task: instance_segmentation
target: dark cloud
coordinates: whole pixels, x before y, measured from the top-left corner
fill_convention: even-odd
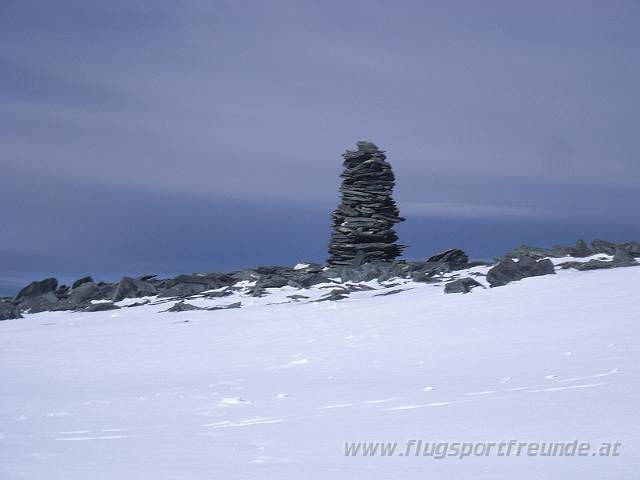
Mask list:
[[[406,254],[421,256],[449,243],[462,244],[477,256],[491,256],[518,240],[550,244],[579,236],[640,237],[640,228],[631,224],[639,198],[638,125],[640,61],[637,54],[639,6],[632,2],[258,2],[91,2],[64,0],[4,2],[0,7],[0,142],[1,257],[4,278],[13,279],[48,272],[66,275],[94,272],[110,275],[148,270],[174,272],[323,258],[328,234],[328,214],[337,202],[341,152],[360,139],[370,139],[386,149],[397,173],[397,200],[406,206],[409,221],[399,227],[403,242],[413,246]]]

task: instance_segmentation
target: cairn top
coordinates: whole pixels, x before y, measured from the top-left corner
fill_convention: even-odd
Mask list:
[[[378,148],[374,143],[366,141],[358,141],[357,143],[357,147],[359,152],[368,153],[374,153],[378,151]]]

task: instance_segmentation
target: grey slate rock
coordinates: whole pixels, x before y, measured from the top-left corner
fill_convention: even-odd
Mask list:
[[[146,296],[152,296],[157,294],[157,291],[155,287],[147,282],[129,277],[123,277],[118,284],[112,298],[115,303],[126,298],[136,298]]]
[[[362,266],[363,265],[371,262],[371,258],[369,256],[365,251],[361,250],[357,250],[357,251],[350,265],[351,268],[357,268]]]
[[[221,288],[224,284],[217,274],[194,274],[190,275],[180,275],[172,279],[161,282],[156,288],[160,297],[186,297],[200,293],[209,290]]]
[[[417,271],[411,273],[410,277],[413,281],[421,283],[436,283],[440,281],[436,276],[436,272],[426,271]]]
[[[347,291],[350,292],[371,291],[376,289],[374,288],[364,284],[347,284],[346,287],[340,287],[342,288],[346,288]]]
[[[177,284],[165,289],[161,290],[158,296],[161,298],[182,297],[186,297],[201,293],[207,289],[206,285],[194,284],[188,284],[180,283],[182,284]]]
[[[267,293],[264,288],[257,285],[254,286],[249,288],[247,292],[250,296],[255,297],[261,297],[265,295]]]
[[[580,271],[584,271],[615,268],[618,267],[614,262],[610,261],[604,261],[594,259],[587,262],[566,262],[559,265],[563,269],[573,268]]]
[[[365,282],[373,280],[377,280],[381,282],[389,280],[393,278],[403,278],[407,276],[409,269],[408,264],[401,262],[387,262],[375,261],[355,266],[351,265],[343,267],[334,267],[327,271],[323,272],[324,275],[331,278],[339,278],[342,283],[351,282]]]
[[[95,283],[91,282],[85,282],[87,283],[82,283],[78,286],[73,288],[70,292],[68,297],[65,302],[73,306],[74,306],[89,302],[92,300],[98,300],[100,296],[101,289]]]
[[[289,281],[286,277],[276,274],[265,274],[260,276],[256,283],[256,287],[264,289],[269,288],[280,288],[288,285]]]
[[[143,306],[151,303],[150,300],[146,299],[142,300],[144,301],[136,302],[131,304],[125,305],[125,308],[132,308],[140,306]]]
[[[487,274],[487,280],[492,287],[502,286],[514,281],[520,280],[524,278],[551,274],[555,274],[555,270],[552,262],[548,259],[536,260],[538,259],[528,256],[522,256],[517,262],[511,259],[505,259],[489,270]]]
[[[176,302],[173,306],[166,310],[163,311],[166,312],[180,312],[189,311],[204,310],[203,308],[190,304],[183,302],[185,301]]]
[[[591,248],[594,253],[600,253],[610,255],[614,255],[616,251],[616,244],[603,240],[598,239],[594,239],[591,243]]]
[[[293,281],[297,283],[300,287],[298,288],[309,288],[315,285],[328,282],[328,278],[324,275],[319,273],[304,273],[306,274],[297,275],[293,277]]]
[[[576,242],[576,245],[573,247],[567,247],[563,248],[564,252],[568,255],[578,258],[581,258],[593,255],[594,253],[588,246],[584,240],[581,239]]]
[[[38,313],[46,311],[51,311],[59,309],[60,301],[54,292],[50,291],[40,295],[22,299],[19,303],[19,309],[24,312],[28,310],[31,313]]]
[[[32,282],[21,290],[14,298],[15,301],[20,301],[26,299],[31,299],[55,292],[58,286],[58,281],[54,278],[48,278],[41,281],[36,281]]]
[[[524,245],[518,247],[511,250],[505,254],[504,258],[517,259],[524,257],[529,257],[539,259],[549,257],[560,257],[565,256],[565,252],[562,249],[562,247],[554,247],[553,249]]]
[[[60,299],[66,298],[70,290],[70,287],[66,285],[62,285],[58,287],[54,293]]]
[[[154,274],[146,274],[144,275],[143,275],[136,277],[137,280],[144,281],[148,281],[153,279],[158,276]]]
[[[319,299],[314,301],[316,302],[333,301],[337,301],[348,298],[349,292],[347,289],[340,287],[339,288],[335,288],[331,290],[331,291],[324,295]]]
[[[615,253],[611,261],[606,261],[593,259],[587,262],[565,262],[559,266],[564,269],[573,268],[580,271],[587,271],[594,270],[615,268],[632,266],[636,266],[640,265],[630,253],[621,245],[616,245]]]
[[[366,263],[355,267],[346,267],[339,270],[339,276],[342,282],[364,282],[373,280],[379,277],[383,272],[377,264],[373,263]]]
[[[289,298],[293,300],[301,300],[311,298],[307,296],[299,294],[293,294],[286,297]]]
[[[405,262],[399,261],[395,261],[378,265],[381,271],[377,278],[377,282],[385,282],[397,278],[408,278],[409,266]]]
[[[100,291],[96,300],[107,300],[112,298],[114,294],[117,287],[117,284],[103,282],[99,282],[98,284]]]
[[[8,301],[0,301],[0,320],[7,320],[23,318],[18,307],[12,303]]]
[[[617,246],[633,257],[640,257],[640,243],[636,242],[628,242],[620,244]]]
[[[61,298],[57,304],[51,307],[51,310],[79,310],[89,305],[92,300],[104,300],[110,297],[104,295],[104,287],[101,287],[92,282],[88,282],[84,283],[80,283],[79,286],[68,291],[67,295]]]
[[[323,266],[319,264],[311,262],[298,262],[302,264],[307,264],[307,266],[306,266],[293,271],[303,273],[318,273],[322,271],[323,270]]]
[[[215,274],[194,274],[188,275],[182,274],[184,275],[179,275],[171,280],[177,284],[187,284],[204,285],[210,289],[219,288],[224,286],[219,280],[218,276]]]
[[[396,290],[391,290],[386,292],[374,295],[374,297],[378,297],[394,295],[405,291],[405,289],[394,289]]]
[[[630,252],[623,247],[625,246],[618,246],[614,254],[612,261],[618,265],[623,266],[636,264],[634,256],[629,253]]]
[[[472,289],[476,287],[480,287],[484,288],[484,286],[475,280],[467,277],[455,280],[446,284],[444,291],[445,294],[460,293],[469,293]]]
[[[475,260],[468,263],[467,268],[471,268],[479,266],[491,266],[496,262],[484,260]]]
[[[439,277],[446,273],[452,271],[448,263],[440,262],[414,262],[411,266],[411,268],[409,276],[413,281],[425,283],[431,283],[440,281]]]
[[[452,248],[434,255],[427,260],[427,263],[447,263],[450,271],[467,268],[469,260],[468,255],[460,249]]]
[[[241,302],[235,302],[230,304],[222,306],[215,306],[206,308],[206,310],[211,311],[234,309],[241,308]]]
[[[233,291],[229,290],[219,290],[221,291],[216,291],[204,293],[203,296],[206,298],[219,298],[229,296],[233,294]]]
[[[108,302],[100,302],[102,303],[98,303],[92,304],[86,307],[83,311],[88,312],[96,312],[113,310],[120,309],[121,307],[112,303]]]
[[[234,283],[242,281],[254,281],[259,278],[259,274],[254,270],[250,269],[243,270],[231,273],[230,275]]]
[[[81,285],[85,283],[94,283],[93,278],[90,276],[85,276],[73,282],[72,287],[70,288],[74,289],[78,288]]]
[[[632,256],[636,257],[640,256],[640,244],[636,242],[629,242],[618,244],[598,239],[596,239],[591,242],[590,248],[584,240],[578,240],[575,246],[555,246],[551,248],[533,247],[523,245],[512,250],[505,255],[505,258],[519,258],[522,256],[527,256],[537,258],[546,258],[544,257],[558,258],[563,257],[568,255],[573,257],[582,258],[600,253],[610,255],[614,255],[617,249],[622,249]]]

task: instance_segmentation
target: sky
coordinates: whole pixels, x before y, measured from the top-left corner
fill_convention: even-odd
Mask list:
[[[0,294],[11,294],[33,279],[54,276],[66,282],[87,274],[103,280],[150,273],[163,275],[326,260],[331,212],[337,205],[343,151],[369,139],[385,150],[396,174],[395,198],[406,221],[397,228],[407,259],[423,259],[444,248],[462,247],[474,258],[491,258],[523,243],[545,246],[574,243],[578,239],[638,240],[640,116],[640,3],[633,1],[334,1],[153,1],[0,1]]]

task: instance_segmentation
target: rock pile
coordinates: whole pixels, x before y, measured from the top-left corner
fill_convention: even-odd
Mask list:
[[[542,259],[537,259],[531,256],[520,256],[517,262],[509,257],[500,262],[489,270],[487,274],[487,280],[492,287],[504,286],[511,282],[520,280],[530,277],[555,274],[554,264],[548,258]]]
[[[0,301],[0,320],[5,320],[22,318],[19,307],[8,301]]]
[[[344,171],[341,176],[343,180],[340,189],[342,197],[339,207],[332,213],[333,229],[329,249],[330,257],[327,263],[331,266],[357,265],[369,262],[385,262],[393,260],[400,255],[403,247],[395,244],[398,238],[393,229],[393,225],[405,220],[399,216],[398,209],[392,197],[392,193],[395,182],[395,177],[383,151],[372,143],[362,141],[357,143],[357,150],[353,151],[347,150],[344,156]]]
[[[528,256],[536,258],[543,258],[547,257],[556,258],[567,256],[582,258],[598,254],[602,254],[613,255],[617,252],[623,252],[633,257],[640,257],[640,243],[636,242],[627,242],[618,244],[602,240],[596,239],[591,242],[590,248],[584,240],[581,239],[576,242],[575,246],[557,246],[547,248],[523,245],[511,250],[505,254],[505,258],[512,258],[516,259],[522,256]]]
[[[384,257],[376,255],[390,250],[356,250],[351,263],[347,265],[338,264],[328,267],[310,263],[299,264],[294,267],[269,266],[224,273],[196,273],[162,280],[153,275],[145,275],[134,278],[124,277],[117,283],[96,282],[90,277],[83,277],[69,285],[59,285],[55,277],[32,282],[13,297],[0,297],[0,321],[21,318],[24,313],[30,314],[47,311],[74,311],[95,312],[140,306],[154,302],[180,301],[172,311],[194,310],[185,300],[200,298],[222,298],[236,294],[259,297],[270,294],[269,289],[287,287],[306,289],[318,285],[322,288],[332,288],[319,301],[334,301],[347,298],[351,292],[370,290],[370,286],[360,283],[369,281],[386,282],[403,279],[419,282],[438,284],[450,280],[445,286],[445,293],[467,293],[480,284],[470,277],[456,278],[460,274],[448,275],[452,272],[466,270],[481,265],[491,266],[486,276],[487,282],[494,288],[528,277],[555,274],[554,264],[549,258],[560,258],[573,254],[566,262],[556,261],[557,268],[587,270],[640,266],[640,243],[630,242],[617,244],[596,239],[590,246],[580,240],[575,246],[546,248],[522,246],[510,252],[496,263],[486,262],[471,262],[464,251],[452,248],[433,255],[425,261],[393,260],[383,261]],[[207,311],[241,307],[241,302],[206,308]],[[121,300],[148,297],[138,302],[118,304]],[[304,294],[288,295],[293,300],[310,298]],[[575,261],[577,255],[594,256],[581,261]],[[466,275],[482,276],[476,271],[467,270]],[[393,290],[380,295],[390,295],[398,292]],[[375,261],[367,261],[371,252]]]
[[[465,278],[458,279],[448,283],[445,285],[444,294],[461,293],[469,293],[474,288],[478,287],[485,288],[482,284],[472,278],[467,277]]]
[[[450,270],[465,269],[469,263],[469,256],[463,251],[456,248],[451,248],[430,257],[427,261],[429,263],[433,263],[448,264]]]
[[[577,262],[573,261],[561,263],[560,266],[563,269],[573,268],[582,271],[589,270],[606,269],[633,266],[638,266],[638,263],[632,255],[622,248],[616,247],[613,257],[610,261],[606,260],[592,259],[586,262]]]

